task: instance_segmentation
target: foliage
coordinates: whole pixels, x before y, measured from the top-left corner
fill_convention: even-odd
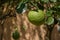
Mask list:
[[[46,14],[45,14],[47,18],[45,18],[45,22],[44,23],[47,21],[47,18],[49,18],[49,17],[55,17],[54,15],[58,15],[56,17],[60,15],[60,0],[19,0],[17,1],[17,0],[10,0],[10,1],[9,0],[5,0],[5,1],[1,0],[0,4],[3,4],[6,3],[6,2],[10,4],[13,5],[14,3],[13,2],[15,2],[16,3],[17,2],[17,4],[16,4],[16,8],[15,8],[18,13],[22,13],[28,9],[31,10],[33,9],[33,10],[39,10],[39,9],[42,10],[42,9],[44,10],[44,9],[46,9]],[[46,5],[44,6],[44,5]],[[45,6],[47,6],[45,7]],[[56,19],[58,19],[56,18]],[[34,8],[35,8],[35,9]],[[58,17],[59,18],[59,17]],[[53,19],[54,19],[54,18]],[[53,22],[54,23],[54,22]],[[47,24],[48,24],[48,23]]]

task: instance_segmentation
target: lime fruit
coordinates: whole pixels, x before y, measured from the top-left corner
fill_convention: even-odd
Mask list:
[[[44,14],[45,14],[42,10],[39,10],[35,11],[29,11],[28,16],[29,21],[34,24],[38,25],[41,24],[41,23],[44,19]]]

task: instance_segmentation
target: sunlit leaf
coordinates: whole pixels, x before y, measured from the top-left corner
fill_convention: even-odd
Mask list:
[[[53,24],[54,22],[54,18],[52,17],[48,17],[47,21],[46,19],[46,24],[49,25]]]

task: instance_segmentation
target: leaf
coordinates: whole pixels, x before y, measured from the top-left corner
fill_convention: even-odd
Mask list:
[[[56,7],[60,8],[60,4],[59,6]]]
[[[12,33],[12,35],[13,39],[17,40],[18,38],[19,40],[20,34],[18,31],[16,31]]]
[[[33,0],[25,0],[25,3],[28,3],[29,2]]]
[[[18,5],[16,9],[16,10],[18,13],[22,13],[25,6],[25,3],[22,3]]]
[[[57,2],[57,0],[49,0],[52,2]]]
[[[41,0],[42,2],[47,3],[50,1],[48,0]]]
[[[52,10],[48,10],[46,13],[46,16],[51,16],[53,12]]]
[[[49,25],[53,24],[54,22],[54,18],[52,17],[48,17],[47,21],[46,19],[46,24]]]
[[[53,12],[60,16],[60,6],[56,6],[52,8]]]
[[[25,13],[27,9],[27,7],[23,8],[22,14],[23,13]]]
[[[40,0],[35,0],[35,2],[40,2]]]

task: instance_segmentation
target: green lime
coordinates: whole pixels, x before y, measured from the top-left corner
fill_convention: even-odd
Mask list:
[[[37,10],[39,11],[29,11],[28,16],[28,18],[31,23],[39,25],[44,19],[44,12],[41,10]]]

